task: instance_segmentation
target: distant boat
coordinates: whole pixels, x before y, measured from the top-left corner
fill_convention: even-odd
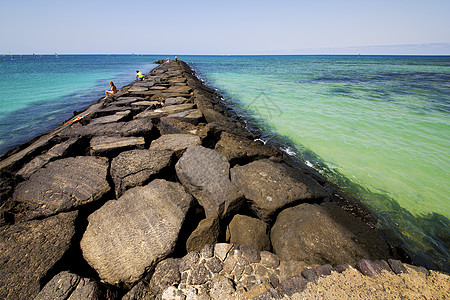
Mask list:
[[[57,53],[55,53],[55,57],[58,58],[60,57],[58,56]]]
[[[10,53],[9,52],[11,59],[11,60],[15,60],[13,55]]]

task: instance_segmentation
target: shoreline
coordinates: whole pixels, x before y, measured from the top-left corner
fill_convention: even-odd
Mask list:
[[[298,288],[288,289],[289,284],[302,287],[307,281],[316,282],[318,277],[329,274],[343,264],[353,265],[363,272],[365,266],[373,277],[384,269],[392,271],[400,258],[373,229],[376,220],[362,204],[344,194],[315,170],[274,147],[262,145],[254,140],[258,137],[246,130],[245,126],[233,111],[221,101],[217,93],[204,85],[188,65],[183,62],[172,62],[155,67],[142,81],[134,81],[112,97],[102,98],[77,115],[91,114],[77,123],[61,126],[6,154],[0,162],[2,172],[1,193],[1,244],[11,246],[7,232],[22,235],[26,226],[35,230],[56,219],[62,219],[58,229],[68,226],[70,241],[65,240],[64,252],[57,255],[49,269],[43,270],[37,283],[30,280],[35,286],[34,295],[42,288],[39,281],[47,283],[61,271],[76,271],[95,282],[100,279],[108,285],[107,290],[121,294],[142,282],[151,282],[161,264],[168,264],[168,260],[176,260],[178,270],[180,261],[197,253],[212,263],[224,251],[222,268],[228,278],[238,285],[242,275],[236,276],[237,262],[241,253],[259,256],[258,264],[267,268],[259,278],[261,292],[288,296],[291,291],[299,292]],[[181,219],[172,220],[176,232],[166,232],[166,228],[148,221],[137,221],[138,230],[156,231],[156,237],[163,240],[174,235],[172,240],[146,262],[131,256],[124,259],[135,267],[126,275],[118,275],[111,257],[102,258],[107,264],[97,261],[96,256],[102,256],[95,239],[99,235],[105,235],[104,246],[113,241],[110,252],[117,252],[117,245],[126,249],[115,254],[121,257],[135,241],[123,244],[122,238],[110,229],[115,227],[100,213],[113,214],[117,208],[123,214],[136,208],[136,219],[146,208],[137,203],[127,209],[116,206],[147,193],[146,189],[151,189],[151,195],[161,193],[167,197],[175,197],[175,207],[180,209]],[[292,251],[276,245],[274,237],[279,234],[275,229],[283,212],[288,211],[296,216],[303,210],[318,214],[322,221],[339,226],[339,233],[356,242],[348,253],[342,256],[319,249],[309,251],[322,253],[317,257],[304,255],[302,268],[296,263],[291,277],[280,277],[280,261],[287,262],[294,260]],[[245,237],[253,250],[236,246],[241,244],[244,234],[238,230],[255,222],[255,232],[262,232],[259,238],[268,240],[268,244],[261,245],[250,237]],[[193,281],[177,284],[179,292],[186,293],[189,285],[202,285],[201,281],[211,282],[216,276],[209,265],[204,274]],[[28,292],[19,287],[14,279],[8,283],[9,296]],[[204,267],[195,263],[187,264],[186,276],[191,276]],[[91,226],[94,221],[105,227],[105,232],[96,232]],[[258,194],[261,190],[270,193],[265,204]],[[327,236],[326,244],[336,247],[340,243]],[[248,292],[256,284],[247,282],[241,286]],[[273,178],[264,184],[259,177],[254,177],[255,172],[265,178]],[[261,256],[271,260],[276,266],[261,262]],[[161,213],[168,219],[176,218],[162,209]],[[154,290],[164,293],[169,287],[159,287]],[[238,216],[245,216],[246,221],[233,220]],[[42,254],[34,253],[36,261],[40,261]],[[379,259],[392,259],[387,263],[378,263]],[[364,223],[367,229],[354,231]],[[77,257],[74,262],[68,263],[69,256]],[[255,277],[254,265],[248,275]],[[228,263],[235,265],[227,269],[225,263],[229,257]],[[123,234],[127,237],[136,229],[125,228],[132,231]],[[205,171],[209,172],[207,177],[199,176]],[[32,242],[39,234],[27,238]],[[165,195],[167,189],[176,194]],[[221,175],[224,171],[232,177]],[[374,243],[369,247],[363,243]],[[315,275],[307,278],[312,271]]]

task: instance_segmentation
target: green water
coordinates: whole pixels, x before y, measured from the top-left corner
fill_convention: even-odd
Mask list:
[[[287,138],[296,147],[292,151],[359,199],[375,212],[380,219],[380,226],[389,231],[388,235],[409,250],[410,254],[420,261],[427,260],[428,255],[435,255],[433,267],[449,269],[449,245],[450,191],[449,186],[450,150],[450,57],[413,57],[303,56],[285,57],[263,57],[227,57],[216,58],[216,66],[212,67],[214,58],[208,62],[192,60],[192,65],[208,83],[217,88],[265,126],[267,130]]]

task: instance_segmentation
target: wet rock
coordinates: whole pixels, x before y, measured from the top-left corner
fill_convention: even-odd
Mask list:
[[[177,259],[170,258],[162,261],[158,264],[152,277],[150,281],[150,288],[153,294],[157,295],[162,293],[167,287],[179,284],[181,279],[181,275],[179,269],[179,260]]]
[[[106,179],[108,166],[107,160],[84,156],[78,156],[57,160],[48,164],[43,168],[32,175],[29,180],[18,185],[13,195],[13,200],[26,205],[27,209],[19,218],[30,219],[45,216],[49,216],[59,212],[72,210],[79,206],[95,201],[99,199],[111,189]]]
[[[81,241],[81,249],[86,260],[98,273],[103,280],[111,284],[123,283],[129,286],[136,282],[143,274],[147,270],[153,269],[158,261],[163,259],[173,252],[178,235],[193,200],[180,184],[158,179],[143,187],[136,187],[125,192],[123,196],[116,200],[109,201],[88,217],[89,224]]]
[[[62,213],[55,216],[40,220],[35,220],[0,228],[0,299],[32,299],[39,293],[41,286],[41,281],[48,273],[62,258],[69,251],[75,232],[75,221],[77,216],[77,212],[72,212],[68,213]]]
[[[328,193],[316,181],[299,171],[284,164],[276,163],[265,159],[253,162],[243,166],[235,167],[231,169],[231,179],[241,190],[247,199],[251,201],[250,205],[261,220],[270,221],[275,213],[289,204],[307,200],[324,198]]]
[[[216,151],[222,154],[229,160],[231,164],[241,163],[245,163],[249,161],[257,159],[268,158],[272,156],[277,156],[278,154],[277,150],[273,147],[263,145],[263,144],[258,141],[254,141],[243,137],[231,134],[227,132],[222,132],[221,138],[215,147]]]
[[[171,151],[147,150],[132,150],[123,152],[113,159],[111,163],[111,176],[115,185],[115,190],[117,198],[121,196],[126,190],[136,186],[141,186],[149,181],[153,177],[159,173],[162,170],[170,166],[172,158],[173,152]]]
[[[255,249],[260,251],[267,250],[271,250],[271,246],[269,237],[268,232],[269,232],[269,228],[267,224],[261,220],[238,214],[239,215],[235,215],[229,225],[230,239],[230,243],[237,245],[248,245]]]
[[[206,217],[217,213],[221,216],[224,216],[235,210],[242,205],[242,194],[234,184],[229,179],[229,163],[224,156],[213,150],[205,148],[201,146],[192,146],[187,149],[176,165],[177,176],[181,182],[190,193],[195,196],[199,203],[205,210]]]
[[[27,164],[20,170],[15,174],[21,177],[27,179],[34,173],[45,165],[49,162],[65,156],[74,146],[77,143],[78,139],[72,138],[68,140],[58,144],[54,146],[49,150],[45,153],[36,157]]]
[[[328,212],[319,205],[303,204],[291,208],[287,208],[278,215],[276,222],[272,228],[271,235],[272,244],[275,252],[282,260],[293,260],[304,261],[310,264],[324,264],[329,263],[336,265],[345,263],[354,264],[364,257],[372,257],[373,255],[370,251],[369,246],[356,243],[356,236],[349,230],[333,219]],[[349,213],[346,218],[354,218]]]
[[[179,158],[183,154],[188,147],[193,146],[200,145],[201,141],[199,137],[195,135],[189,134],[166,134],[157,139],[152,141],[150,148],[152,150],[168,150],[173,151]]]
[[[181,112],[168,115],[167,117],[172,118],[178,119],[183,121],[191,123],[195,125],[199,124],[203,116],[200,110],[198,109],[190,109],[192,110],[188,110]]]
[[[195,230],[191,234],[188,239],[186,243],[186,248],[188,252],[192,251],[196,251],[202,249],[205,245],[209,244],[213,244],[217,243],[219,237],[220,231],[219,218],[217,214],[209,216],[205,219],[201,220],[199,224]]]
[[[91,138],[90,147],[90,154],[93,156],[112,155],[118,152],[127,150],[132,149],[143,149],[145,146],[145,139],[142,137],[124,137],[116,136],[118,137],[106,136],[100,136]]]

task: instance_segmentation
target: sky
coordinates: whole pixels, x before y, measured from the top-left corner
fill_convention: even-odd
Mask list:
[[[242,0],[216,1],[212,0],[166,1],[142,0],[138,1],[68,0],[64,1],[44,0],[22,0],[12,1],[0,0],[1,15],[0,22],[0,53],[27,54],[132,54],[248,54],[442,54],[450,55],[450,0],[305,0],[290,1]]]

